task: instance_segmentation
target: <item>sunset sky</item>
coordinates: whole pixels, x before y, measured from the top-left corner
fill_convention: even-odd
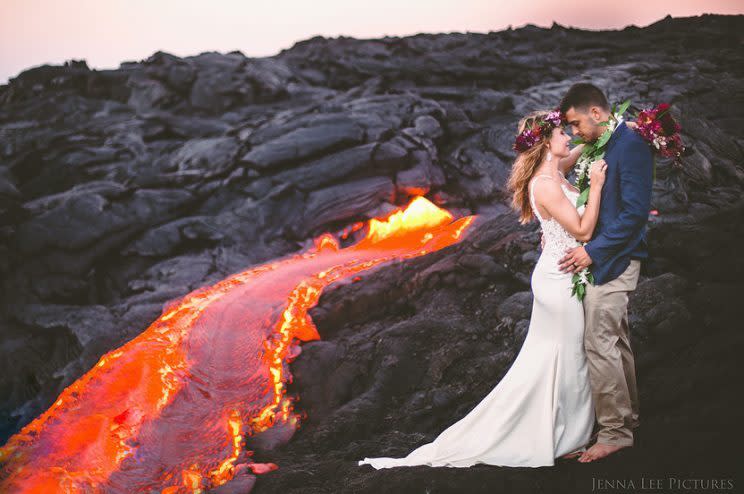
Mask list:
[[[553,21],[563,25],[592,29],[622,28],[628,25],[646,26],[670,14],[676,17],[707,13],[744,14],[744,0],[605,1],[533,0],[526,3],[496,0],[377,0],[370,2],[331,0],[288,0],[269,2],[226,0],[197,1],[183,0],[0,0],[0,85],[26,68],[47,63],[59,64],[69,59],[85,59],[91,68],[117,68],[122,61],[143,60],[159,49],[182,57],[214,50],[222,52],[240,50],[247,56],[269,56],[292,46],[294,42],[318,35],[329,37],[343,35],[361,38],[374,38],[389,35],[403,36],[424,32],[487,32],[522,26],[528,23],[549,27]]]

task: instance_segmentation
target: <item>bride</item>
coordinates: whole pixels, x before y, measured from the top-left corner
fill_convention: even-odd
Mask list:
[[[523,467],[553,466],[556,458],[572,458],[585,451],[590,439],[595,417],[583,344],[584,316],[582,302],[571,295],[572,274],[560,272],[558,261],[566,250],[590,239],[598,218],[601,189],[605,181],[606,165],[603,159],[593,162],[590,173],[590,191],[587,205],[578,209],[574,206],[579,193],[564,177],[575,164],[582,150],[583,144],[569,151],[569,136],[564,133],[559,111],[532,112],[521,120],[514,148],[518,153],[508,182],[514,208],[520,213],[520,223],[528,223],[534,215],[540,223],[543,234],[544,247],[532,274],[531,283],[534,298],[527,336],[514,362],[504,377],[481,402],[464,417],[439,434],[433,442],[422,445],[403,458],[378,457],[359,460],[358,465],[368,464],[377,469],[417,465],[465,467],[480,463],[493,465]]]

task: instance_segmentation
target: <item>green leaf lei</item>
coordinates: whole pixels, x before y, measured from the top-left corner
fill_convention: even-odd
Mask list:
[[[620,119],[630,106],[630,100],[626,100],[618,108],[613,104],[610,118],[605,122],[598,124],[608,127],[594,143],[585,142],[579,138],[574,140],[572,144],[585,144],[581,154],[576,163],[576,178],[575,183],[580,192],[576,202],[576,208],[586,205],[588,199],[590,187],[589,173],[591,163],[604,157],[607,144]],[[575,295],[582,302],[586,292],[586,284],[595,282],[589,266],[573,275],[572,280],[573,287],[570,295]]]

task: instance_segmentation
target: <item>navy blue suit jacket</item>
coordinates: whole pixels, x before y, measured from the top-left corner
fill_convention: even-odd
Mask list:
[[[650,208],[653,182],[653,157],[647,142],[622,121],[614,131],[607,145],[604,159],[607,164],[606,180],[602,190],[598,222],[591,239],[584,247],[591,258],[593,263],[591,267],[595,285],[603,284],[618,278],[629,265],[631,259],[643,259],[648,257],[645,233]]]

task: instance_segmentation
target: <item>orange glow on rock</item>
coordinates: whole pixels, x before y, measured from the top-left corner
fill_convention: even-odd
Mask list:
[[[211,286],[201,288],[166,306],[161,316],[133,340],[104,355],[94,367],[63,391],[53,405],[14,436],[0,449],[0,489],[4,492],[180,492],[200,492],[232,480],[238,464],[245,464],[254,475],[278,469],[274,463],[252,463],[245,438],[273,430],[279,423],[293,431],[300,426],[300,416],[293,411],[294,398],[286,394],[286,384],[292,381],[288,365],[300,352],[299,342],[321,338],[307,311],[316,305],[324,288],[341,278],[357,279],[359,273],[393,260],[420,256],[456,243],[473,220],[473,215],[453,221],[453,215],[419,196],[406,207],[380,219],[370,219],[364,239],[344,249],[330,233],[318,236],[310,250],[237,273]],[[360,222],[344,230],[343,238],[365,226]]]

